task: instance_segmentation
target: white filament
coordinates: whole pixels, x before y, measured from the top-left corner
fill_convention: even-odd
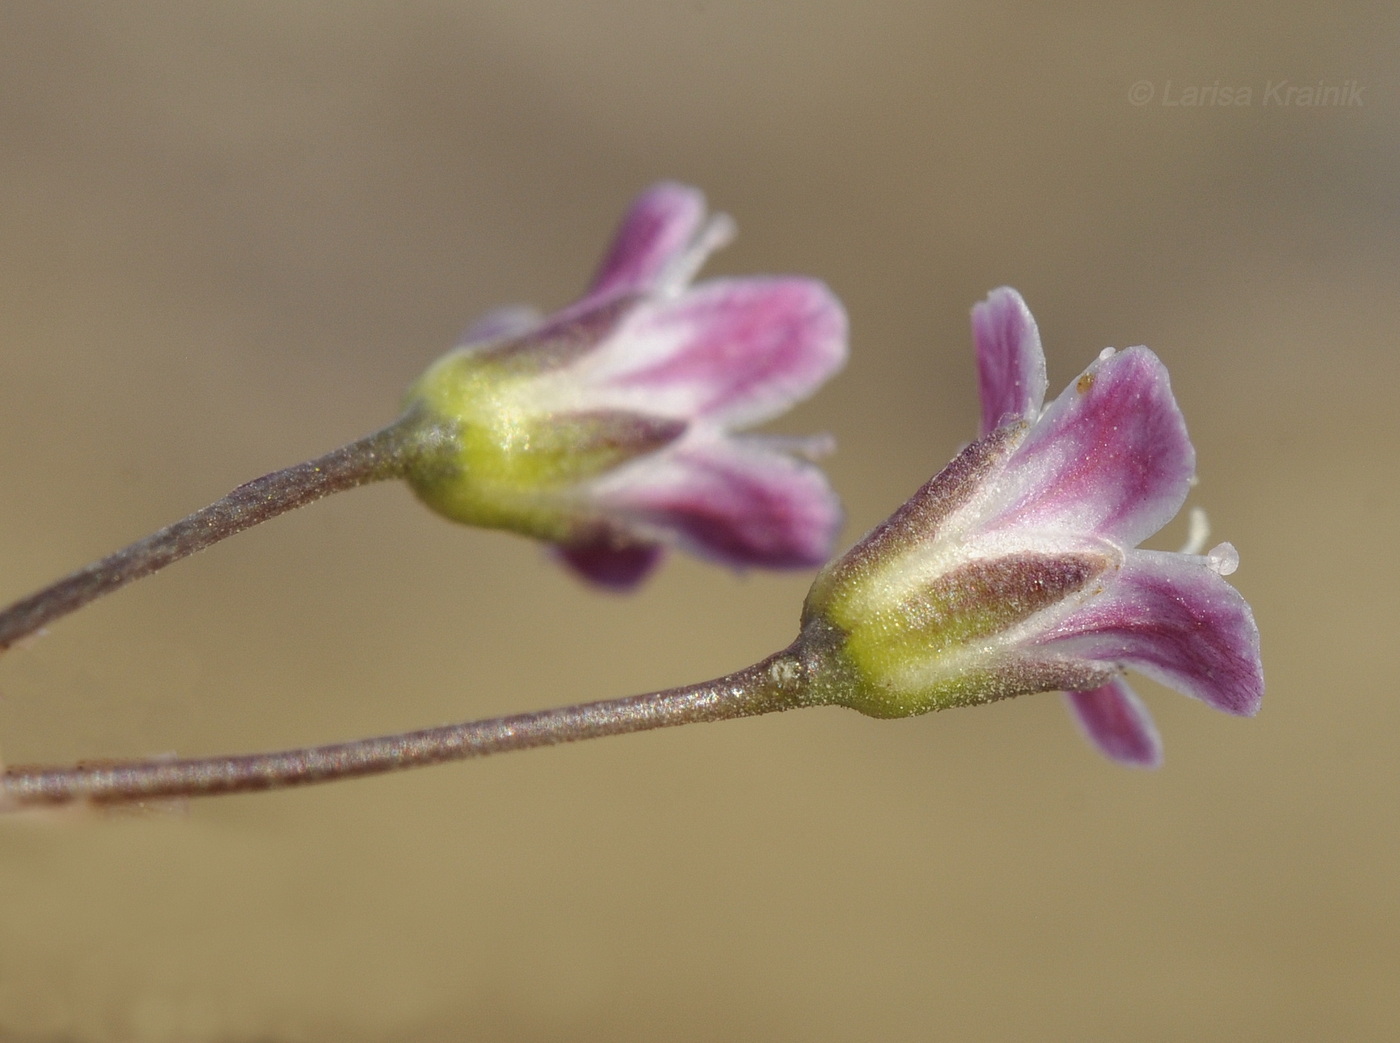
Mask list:
[[[1189,555],[1200,555],[1205,549],[1210,533],[1210,528],[1207,516],[1203,509],[1199,507],[1192,507],[1189,514],[1187,543],[1181,548],[1179,553]]]
[[[717,213],[710,217],[687,249],[676,256],[658,282],[658,291],[667,296],[675,296],[684,291],[712,253],[731,242],[736,235],[737,225],[727,213]]]

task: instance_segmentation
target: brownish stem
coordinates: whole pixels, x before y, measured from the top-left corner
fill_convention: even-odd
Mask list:
[[[666,727],[758,715],[799,706],[804,667],[795,646],[753,666],[712,681],[652,693],[341,743],[271,753],[176,760],[154,760],[84,764],[72,767],[11,767],[0,778],[0,811],[81,801],[103,804],[269,790],[346,779],[510,751]]]
[[[403,476],[406,462],[428,444],[414,416],[407,416],[395,424],[316,459],[263,476],[238,487],[218,501],[161,530],[70,575],[0,611],[0,651],[100,597],[253,526],[331,494],[376,481]]]

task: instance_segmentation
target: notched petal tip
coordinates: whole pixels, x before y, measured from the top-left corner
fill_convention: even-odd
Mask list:
[[[1085,735],[1105,756],[1122,765],[1143,768],[1158,768],[1162,762],[1162,744],[1151,715],[1136,694],[1124,680],[1117,678],[1095,690],[1065,692],[1072,713]]]
[[[1047,387],[1046,365],[1037,326],[1020,293],[1009,287],[1000,287],[972,309],[972,325],[977,362],[982,410],[981,434],[985,435],[1008,420],[1033,419],[1042,406]]]
[[[592,297],[649,290],[655,282],[663,277],[674,260],[687,251],[705,220],[705,197],[698,189],[675,182],[661,182],[644,191],[632,203],[590,285],[587,296]]]

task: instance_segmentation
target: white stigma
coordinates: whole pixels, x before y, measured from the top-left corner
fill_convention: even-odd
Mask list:
[[[1219,575],[1226,576],[1235,572],[1239,565],[1239,554],[1232,544],[1225,542],[1212,549],[1206,557],[1206,564]]]

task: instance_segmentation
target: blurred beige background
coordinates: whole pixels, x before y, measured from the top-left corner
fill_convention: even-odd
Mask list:
[[[628,198],[660,176],[693,181],[740,221],[741,238],[709,272],[807,272],[827,279],[850,307],[854,354],[847,372],[778,429],[836,433],[831,472],[849,507],[848,542],[886,515],[972,435],[977,415],[966,312],[992,286],[1018,286],[1041,321],[1055,392],[1106,345],[1150,344],[1167,362],[1202,461],[1196,501],[1244,557],[1235,581],[1257,609],[1269,688],[1260,718],[1237,721],[1142,682],[1167,744],[1163,771],[1134,774],[1098,759],[1052,695],[895,723],[833,709],[618,739],[301,792],[200,803],[183,815],[0,822],[0,1040],[51,1041],[1396,1039],[1400,1030],[1400,701],[1396,697],[1400,108],[1395,5],[1037,5],[1029,3],[44,3],[0,7],[0,598],[17,597],[271,469],[311,456],[392,419],[400,392],[478,312],[508,301],[561,305],[580,289]],[[0,662],[0,750],[10,762],[281,747],[652,689],[734,670],[790,641],[807,577],[737,576],[677,558],[635,599],[590,595],[523,539],[455,528],[388,486],[340,497],[253,532],[94,607]],[[1359,85],[1361,105],[1308,109],[1264,103],[1268,84]],[[1211,85],[1252,88],[1248,106],[1171,104]]]

